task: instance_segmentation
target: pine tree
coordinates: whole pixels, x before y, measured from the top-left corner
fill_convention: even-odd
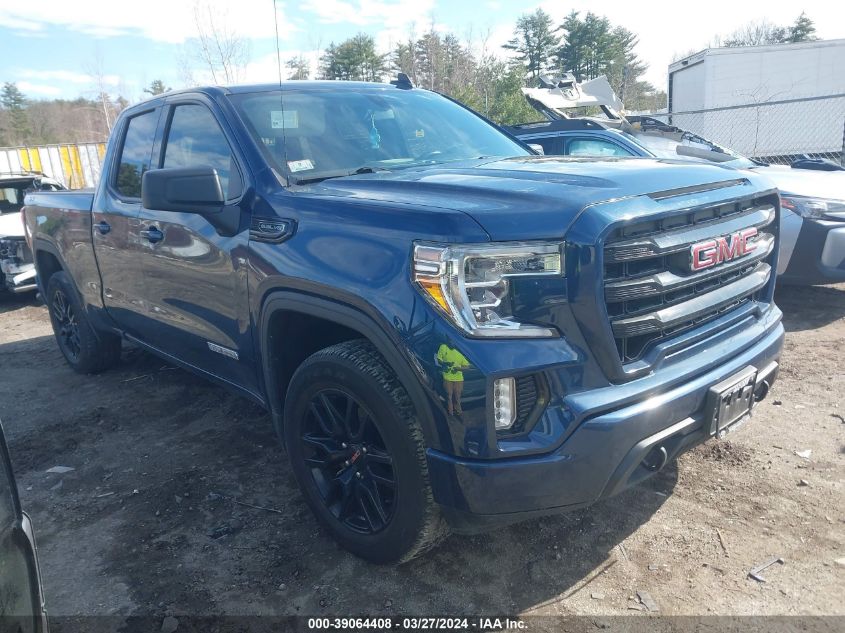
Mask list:
[[[164,81],[157,79],[151,82],[149,87],[144,89],[143,93],[144,92],[153,96],[160,95],[173,89],[169,87],[165,87]]]
[[[788,33],[786,37],[786,41],[795,43],[800,42],[819,40],[815,34],[816,30],[813,20],[808,17],[804,11],[800,15],[788,29]]]
[[[28,117],[26,110],[27,102],[25,95],[20,91],[15,83],[6,82],[0,92],[0,104],[5,112],[6,125],[2,135],[5,143],[9,143],[17,145],[22,144],[28,141],[31,133]]]
[[[522,15],[518,18],[514,32],[514,37],[503,48],[517,52],[517,57],[532,79],[536,79],[539,75],[548,70],[554,53],[560,42],[560,37],[555,33],[551,17],[541,9],[537,9],[534,13]]]
[[[377,54],[374,37],[360,33],[336,46],[333,42],[325,51],[321,59],[321,74],[323,79],[335,79],[361,81],[379,81],[387,70],[386,55]]]

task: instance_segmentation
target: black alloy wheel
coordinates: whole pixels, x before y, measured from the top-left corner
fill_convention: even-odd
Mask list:
[[[69,359],[78,360],[81,352],[81,346],[79,325],[75,311],[70,301],[62,290],[58,289],[54,293],[51,309],[56,325],[56,333],[59,344]]]
[[[292,469],[306,502],[316,517],[342,547],[369,561],[380,564],[405,562],[431,548],[448,535],[448,528],[435,501],[429,480],[425,438],[413,403],[386,360],[369,341],[357,339],[339,343],[316,352],[302,362],[290,380],[284,404],[284,415],[278,418],[277,431],[284,441]]]
[[[373,415],[355,396],[340,389],[323,389],[312,396],[303,424],[301,438],[304,458],[324,503],[334,517],[353,531],[364,534],[374,534],[384,529],[392,519],[396,505],[396,481],[392,458],[386,448],[385,443],[373,421]]]

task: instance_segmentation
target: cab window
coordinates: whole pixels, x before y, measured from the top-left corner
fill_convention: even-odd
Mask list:
[[[127,124],[114,185],[118,193],[125,198],[141,198],[141,180],[144,172],[149,169],[150,161],[158,118],[158,111],[154,110],[130,118]]]
[[[213,115],[205,106],[197,104],[185,104],[175,106],[170,125],[165,150],[163,168],[179,168],[209,166],[216,170],[220,180],[222,189],[228,200],[239,197],[242,189],[241,179],[234,161],[233,153],[223,132]]]

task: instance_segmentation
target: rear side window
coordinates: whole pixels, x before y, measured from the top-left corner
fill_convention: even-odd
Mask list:
[[[143,173],[149,169],[151,155],[158,119],[158,111],[154,110],[131,118],[128,122],[115,182],[115,186],[120,195],[127,198],[141,198],[141,180]]]
[[[563,138],[545,137],[546,138],[527,139],[523,139],[525,143],[534,144],[538,144],[542,146],[546,155],[559,155],[564,153],[563,146]]]
[[[176,168],[210,166],[216,170],[220,180],[222,189],[228,200],[239,197],[242,188],[240,176],[234,162],[232,151],[226,138],[213,115],[205,106],[196,104],[176,105],[172,118],[168,134],[164,158],[163,168]]]
[[[569,149],[568,154],[574,156],[632,156],[630,152],[612,142],[599,139],[582,139],[574,139],[569,142]]]

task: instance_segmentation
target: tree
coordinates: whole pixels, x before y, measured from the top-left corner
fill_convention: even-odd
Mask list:
[[[765,45],[787,43],[793,43],[817,40],[816,31],[813,21],[803,11],[790,26],[777,26],[765,19],[750,22],[735,31],[724,40],[724,47],[735,47]]]
[[[613,26],[608,18],[588,12],[583,19],[573,10],[564,20],[559,29],[564,32],[563,42],[556,53],[557,63],[561,71],[573,73],[577,81],[581,82],[605,75],[613,89],[628,109],[643,109],[662,99],[655,87],[641,79],[648,67],[635,52],[638,42],[636,34],[621,26]]]
[[[816,29],[812,20],[802,11],[793,24],[788,30],[787,41],[793,43],[818,40],[818,37],[815,35]]]
[[[27,99],[14,82],[5,82],[0,93],[0,102],[4,111],[4,123],[2,133],[4,144],[18,145],[24,143],[30,134],[30,129],[27,111]]]
[[[441,35],[432,27],[418,39],[411,38],[405,43],[401,43],[395,48],[391,57],[391,70],[406,73],[416,85],[432,90],[452,95],[474,80],[476,62],[470,50],[452,33]]]
[[[227,19],[226,13],[218,8],[212,9],[211,5],[207,1],[195,3],[193,12],[197,38],[197,47],[195,55],[208,69],[215,83],[235,84],[241,78],[250,58],[250,42],[226,26],[232,22]]]
[[[787,35],[787,30],[783,27],[775,25],[764,18],[763,20],[749,22],[735,31],[725,39],[724,46],[731,47],[753,46],[783,43]]]
[[[336,46],[333,42],[325,51],[321,58],[321,76],[325,79],[335,79],[361,81],[379,81],[387,70],[386,55],[377,54],[374,37],[360,33]]]
[[[514,37],[502,47],[516,52],[518,59],[532,79],[535,79],[549,68],[552,58],[560,43],[560,38],[554,31],[552,18],[539,7],[534,13],[524,14],[518,18],[514,32]]]
[[[164,81],[157,79],[151,82],[149,87],[144,89],[143,92],[151,95],[156,96],[172,90],[173,89],[169,87],[165,87]]]
[[[292,72],[288,78],[292,80],[305,80],[310,79],[310,63],[304,56],[300,55],[290,59],[285,64],[286,68]]]

